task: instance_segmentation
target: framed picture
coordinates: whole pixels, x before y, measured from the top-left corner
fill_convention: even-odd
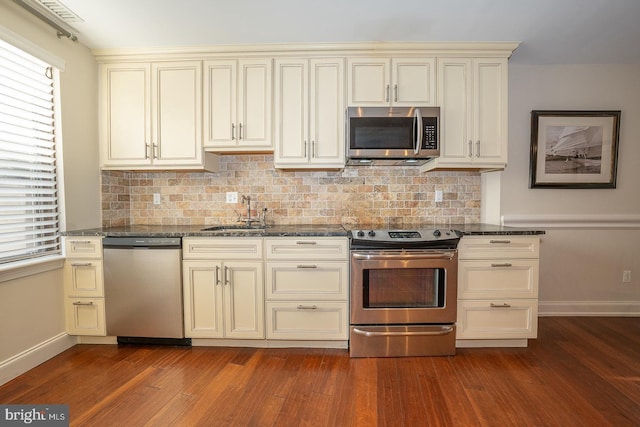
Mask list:
[[[553,111],[533,110],[531,117],[530,188],[616,188],[617,157],[620,119],[621,111]]]

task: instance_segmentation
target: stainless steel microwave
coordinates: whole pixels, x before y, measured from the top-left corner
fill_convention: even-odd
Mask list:
[[[440,154],[439,132],[440,114],[440,107],[348,107],[346,114],[346,150],[347,164],[354,165],[380,164],[385,165],[421,165]]]

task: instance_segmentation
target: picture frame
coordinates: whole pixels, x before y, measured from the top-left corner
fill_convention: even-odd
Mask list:
[[[592,111],[532,110],[531,117],[530,188],[568,188],[575,189],[616,188],[617,158],[619,140],[619,131],[621,110]]]

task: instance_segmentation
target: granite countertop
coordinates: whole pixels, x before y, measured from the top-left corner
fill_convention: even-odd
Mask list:
[[[97,236],[120,237],[137,236],[160,237],[293,237],[297,236],[324,237],[348,236],[348,230],[379,228],[363,225],[344,226],[339,224],[318,225],[312,224],[303,224],[299,225],[276,225],[268,226],[264,229],[258,229],[234,231],[231,224],[228,230],[203,231],[203,229],[217,226],[211,225],[135,225],[119,227],[85,229],[62,232],[66,236]],[[400,229],[421,229],[446,228],[456,230],[465,235],[537,235],[546,234],[543,230],[512,227],[477,223],[479,224],[423,225],[404,226]]]

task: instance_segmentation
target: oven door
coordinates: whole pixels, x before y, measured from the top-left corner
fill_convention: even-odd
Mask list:
[[[457,250],[352,250],[351,255],[351,325],[396,325],[419,324],[452,324],[456,322],[457,304]]]

